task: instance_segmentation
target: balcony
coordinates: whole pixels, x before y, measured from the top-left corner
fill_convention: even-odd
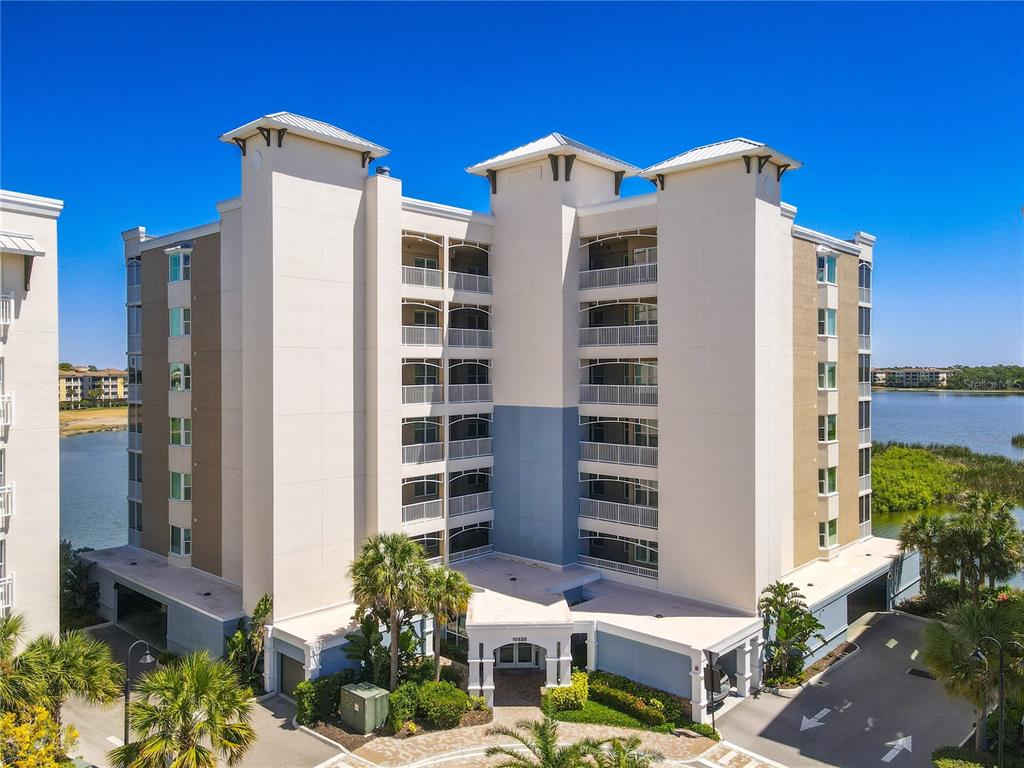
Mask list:
[[[448,445],[449,460],[464,459],[492,455],[492,438],[488,437],[476,438],[450,441]]]
[[[11,610],[14,605],[14,575],[0,578],[0,613]]]
[[[128,449],[132,451],[142,451],[142,433],[140,432],[129,431],[128,438]]]
[[[488,275],[480,275],[453,271],[449,273],[450,286],[453,290],[487,294],[492,294],[492,278]]]
[[[408,445],[402,445],[402,464],[417,464],[426,463],[443,460],[444,456],[444,444],[440,442],[435,442],[431,443],[427,443]]]
[[[486,384],[452,384],[448,385],[448,401],[451,403],[464,403],[491,402],[493,398],[492,389],[492,385],[488,383]]]
[[[0,528],[5,527],[9,521],[14,512],[14,488],[12,484],[0,486]]]
[[[871,390],[871,384],[868,382],[858,382],[858,397],[861,399],[870,398],[872,393]]]
[[[491,330],[484,329],[456,328],[449,327],[447,331],[447,344],[452,347],[475,348],[490,348],[493,344],[493,335]]]
[[[613,443],[580,441],[580,459],[586,461],[593,461],[636,466],[657,467],[658,449],[654,447]]]
[[[127,386],[127,398],[130,403],[142,403],[142,384],[130,383]]]
[[[0,326],[5,328],[12,323],[14,316],[14,298],[12,293],[0,293]]]
[[[472,558],[491,553],[494,545],[486,544],[481,546],[468,549],[457,552],[451,552],[448,559],[450,563],[456,562]]]
[[[587,498],[580,498],[579,513],[580,517],[656,529],[658,525],[658,508],[613,502]]]
[[[11,427],[13,419],[13,395],[0,395],[0,428]]]
[[[404,505],[402,507],[402,523],[409,523],[426,520],[443,518],[443,502],[440,498],[427,501]]]
[[[141,346],[141,334],[128,334],[128,339],[127,354],[141,354],[142,351]]]
[[[585,404],[608,404],[654,406],[658,404],[658,389],[656,385],[615,385],[593,384],[581,384],[579,388],[579,402]]]
[[[658,579],[658,570],[655,568],[644,567],[585,555],[578,555],[578,562],[581,564],[647,578],[654,579]]]
[[[871,289],[867,288],[859,287],[858,299],[860,304],[867,305],[871,305]]]
[[[449,498],[448,505],[449,509],[448,514],[449,518],[480,511],[488,510],[493,508],[492,491],[483,491],[485,492],[452,497]]]
[[[609,287],[637,285],[657,282],[657,263],[646,263],[633,265],[580,271],[578,286],[580,290]]]
[[[859,492],[863,493],[871,490],[871,474],[859,476]]]
[[[870,427],[868,428],[859,429],[859,444],[862,445],[871,444],[871,431]]]
[[[132,304],[136,305],[141,303],[141,285],[137,284],[133,285],[129,284],[126,291],[126,303],[132,305]]]
[[[658,344],[658,324],[641,325],[608,326],[602,327],[587,327],[579,329],[579,346],[588,346],[645,345]]]
[[[402,326],[402,345],[418,346],[441,345],[443,336],[441,327],[435,326]]]
[[[142,499],[142,481],[129,481],[128,486],[128,500],[141,501]]]
[[[403,404],[443,403],[443,387],[439,384],[427,384],[425,385],[402,385],[402,400]]]
[[[864,352],[871,352],[871,335],[859,334],[858,337],[859,345],[858,343],[859,351]]]
[[[408,286],[420,286],[437,288],[441,288],[443,283],[443,274],[441,270],[428,268],[402,265],[402,284]]]

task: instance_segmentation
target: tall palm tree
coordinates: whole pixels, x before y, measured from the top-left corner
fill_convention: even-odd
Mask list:
[[[488,729],[487,734],[508,737],[519,743],[522,748],[503,746],[489,747],[484,754],[489,757],[499,756],[505,758],[494,768],[588,768],[589,758],[596,755],[602,748],[603,742],[591,739],[584,739],[568,746],[558,746],[558,723],[546,712],[542,720],[519,720],[513,728],[501,726]]]
[[[935,573],[935,563],[937,555],[937,545],[941,537],[945,525],[944,520],[941,516],[922,511],[912,518],[907,519],[900,530],[899,539],[901,553],[905,554],[912,550],[918,551],[920,557],[923,583],[926,598],[934,583]]]
[[[462,573],[442,565],[434,567],[427,566],[423,575],[423,609],[434,616],[433,647],[435,666],[435,680],[440,680],[440,641],[442,628],[467,611],[472,592],[472,588]]]
[[[986,531],[982,519],[972,512],[961,510],[948,520],[944,526],[937,544],[937,567],[943,573],[957,573],[959,578],[959,590],[961,599],[970,594],[973,604],[978,605],[980,601],[980,586],[984,577],[982,570],[983,555],[986,539]]]
[[[981,569],[991,589],[998,583],[1004,583],[1019,575],[1024,564],[1024,535],[1021,531],[1008,503],[1003,500],[994,499],[985,526],[985,540],[981,554]]]
[[[359,555],[349,566],[348,574],[351,580],[353,599],[363,608],[378,611],[389,616],[390,648],[390,687],[393,691],[398,684],[400,628],[404,617],[422,605],[422,574],[426,566],[422,547],[403,533],[384,533],[370,536],[364,544]]]
[[[640,749],[642,743],[640,738],[634,736],[627,739],[615,738],[607,740],[605,750],[600,751],[593,755],[595,768],[647,768],[664,759],[664,755],[656,751],[645,751]]]
[[[200,651],[183,658],[166,667],[148,672],[141,676],[135,688],[138,698],[129,706],[129,721],[132,741],[111,751],[108,756],[114,768],[216,768],[220,757],[231,767],[240,761],[255,741],[256,736],[251,721],[251,691],[240,684],[234,670],[223,661],[211,659],[206,651]]]
[[[23,616],[16,614],[0,618],[0,712],[7,712],[15,710],[25,703],[35,701],[41,694],[42,680],[36,677],[30,663],[34,660],[22,653],[18,655],[15,651],[24,639],[25,623]]]

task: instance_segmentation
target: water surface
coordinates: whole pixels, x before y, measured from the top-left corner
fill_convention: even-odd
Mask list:
[[[127,544],[127,430],[64,437],[60,438],[60,525],[61,537],[69,539],[77,546],[86,546],[96,549]]]

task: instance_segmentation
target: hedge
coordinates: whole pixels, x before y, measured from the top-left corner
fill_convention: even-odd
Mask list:
[[[947,746],[936,749],[932,754],[932,760],[934,768],[990,768],[996,764],[996,755],[988,753],[976,753],[971,748]],[[1016,755],[1006,754],[1004,758],[1004,768],[1024,768],[1024,759]]]
[[[394,691],[389,694],[389,706],[388,723],[393,731],[399,732],[405,723],[413,719],[416,714],[419,704],[419,697],[420,685],[415,682],[405,682],[398,686]]]
[[[638,697],[624,690],[613,688],[601,682],[592,681],[590,685],[590,698],[632,716],[647,726],[656,726],[664,724],[667,720],[662,711],[650,705]]]
[[[549,706],[555,711],[582,710],[588,699],[589,692],[588,677],[585,672],[578,671],[571,674],[571,685],[567,687],[552,688],[545,693],[545,708]]]
[[[469,696],[463,691],[455,687],[452,683],[445,681],[436,682],[430,681],[420,686],[417,712],[436,728],[447,729],[457,726],[463,714],[470,709],[470,703]]]
[[[309,725],[318,721],[324,722],[335,718],[338,712],[340,697],[340,690],[342,686],[353,682],[354,678],[352,670],[345,670],[313,680],[303,681],[297,685],[293,694],[296,702],[296,720],[303,725]]]
[[[631,680],[622,676],[602,671],[589,672],[590,698],[601,702],[633,717],[654,730],[664,730],[673,726],[687,729],[717,741],[722,737],[711,725],[694,723],[687,713],[685,701],[675,695]]]
[[[689,722],[690,718],[686,710],[685,702],[677,696],[662,690],[638,683],[622,676],[598,670],[590,674],[591,684],[598,682],[610,687],[629,693],[648,702],[654,700],[661,704],[665,720],[679,724]]]

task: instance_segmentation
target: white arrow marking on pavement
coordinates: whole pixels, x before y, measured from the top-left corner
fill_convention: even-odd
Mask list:
[[[902,750],[912,752],[912,736],[906,736],[891,742],[886,743],[886,746],[893,746],[883,757],[881,761],[888,763],[897,757]]]
[[[113,736],[108,736],[107,741],[113,744],[117,747],[123,746],[123,741],[119,737]]]
[[[803,731],[825,725],[821,720],[830,712],[830,708],[824,708],[811,718],[804,716],[802,716],[800,731]]]

